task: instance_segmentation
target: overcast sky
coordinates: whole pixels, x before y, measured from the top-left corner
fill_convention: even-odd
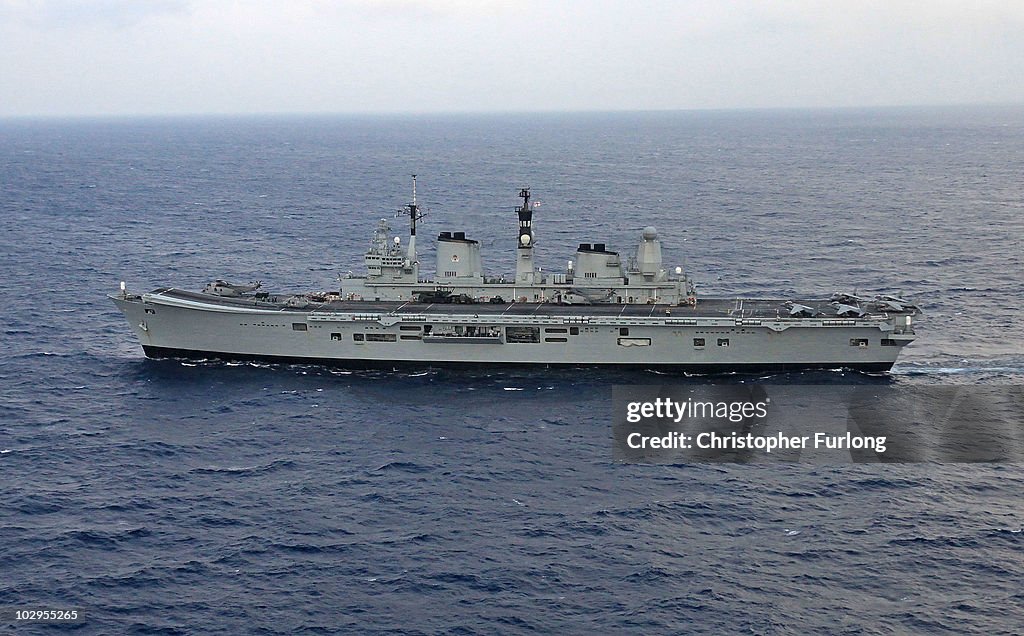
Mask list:
[[[1024,0],[763,0],[248,0],[0,0],[0,116],[197,113],[526,111],[854,106],[1024,102]]]

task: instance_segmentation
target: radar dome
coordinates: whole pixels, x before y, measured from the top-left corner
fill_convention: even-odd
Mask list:
[[[643,231],[643,239],[648,240],[653,240],[657,239],[657,232],[654,226],[646,226]]]

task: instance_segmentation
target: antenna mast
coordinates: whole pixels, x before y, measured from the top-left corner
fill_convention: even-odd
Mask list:
[[[407,207],[410,218],[410,233],[411,237],[415,237],[416,233],[416,221],[422,217],[422,215],[419,211],[419,206],[417,205],[416,186],[416,175],[412,174],[412,202]]]
[[[405,208],[409,216],[410,224],[410,238],[407,253],[407,267],[415,268],[417,264],[416,245],[416,223],[423,215],[417,203],[416,186],[416,174],[412,175],[412,202],[408,204]]]

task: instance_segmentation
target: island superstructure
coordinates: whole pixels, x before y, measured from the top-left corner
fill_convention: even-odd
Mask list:
[[[148,357],[249,359],[392,367],[457,364],[608,365],[701,372],[846,368],[875,372],[889,371],[902,348],[914,340],[913,319],[919,308],[900,297],[883,295],[867,298],[845,293],[817,299],[758,299],[698,298],[694,284],[681,267],[665,269],[656,228],[644,227],[634,252],[624,259],[604,243],[581,243],[563,272],[542,272],[535,263],[536,233],[530,188],[521,188],[515,239],[516,269],[509,277],[486,274],[479,243],[460,231],[443,231],[437,236],[435,278],[421,278],[417,246],[417,224],[422,218],[414,176],[412,201],[401,210],[410,223],[408,241],[392,235],[386,218],[378,223],[365,256],[366,275],[341,277],[338,290],[290,295],[260,291],[261,284],[235,285],[217,279],[198,293],[164,286],[139,296],[124,289],[110,297],[126,316]]]

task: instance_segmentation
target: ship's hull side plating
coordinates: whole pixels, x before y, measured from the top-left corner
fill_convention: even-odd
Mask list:
[[[479,306],[472,314],[446,306],[374,303],[375,311],[351,311],[349,302],[315,311],[220,308],[188,299],[185,292],[162,290],[141,296],[112,297],[130,321],[148,357],[240,359],[331,364],[352,367],[390,367],[416,365],[593,365],[678,370],[696,373],[774,371],[821,368],[848,368],[879,373],[891,369],[901,348],[914,338],[890,319],[805,319],[710,316],[694,308],[651,308],[644,312],[597,314],[575,308],[524,304]]]

